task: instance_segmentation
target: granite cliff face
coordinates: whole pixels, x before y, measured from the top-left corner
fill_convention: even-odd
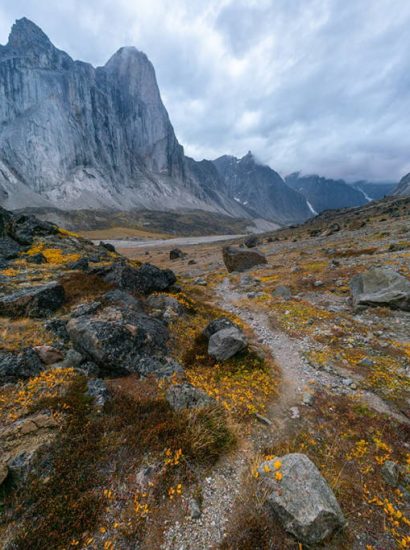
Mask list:
[[[207,190],[188,169],[182,148],[178,142],[159,93],[154,69],[146,55],[134,48],[120,48],[103,67],[94,68],[89,64],[73,60],[70,56],[56,48],[38,27],[27,19],[20,19],[13,25],[7,46],[0,46],[0,203],[9,208],[53,205],[62,208],[103,208],[128,209],[134,207],[163,209],[187,207],[224,211],[237,216],[250,217],[246,210],[228,199],[224,201],[216,190],[211,198]]]
[[[223,156],[215,160],[214,164],[223,182],[225,194],[234,200],[239,204],[256,212],[261,216],[267,219],[274,219],[284,224],[297,223],[305,220],[313,215],[308,206],[305,198],[299,193],[288,186],[283,180],[280,175],[268,166],[258,163],[250,151],[247,155],[240,159],[230,156]]]

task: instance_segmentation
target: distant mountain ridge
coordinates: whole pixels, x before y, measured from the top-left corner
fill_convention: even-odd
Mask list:
[[[277,172],[268,166],[259,163],[250,152],[240,159],[226,155],[212,161],[223,181],[224,193],[242,205],[257,212],[266,219],[276,219],[285,225],[297,221],[304,221],[313,215],[304,197],[298,192],[289,187]]]
[[[298,172],[296,172],[285,177],[286,184],[303,195],[316,213],[320,213],[326,210],[343,208],[364,205],[369,202],[363,192],[354,188],[343,180],[335,180],[326,178],[316,175],[302,175]]]

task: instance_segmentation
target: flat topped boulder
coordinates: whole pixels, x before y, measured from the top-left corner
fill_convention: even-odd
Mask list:
[[[176,282],[176,277],[172,270],[167,269],[163,270],[150,264],[142,264],[139,268],[135,268],[125,262],[121,261],[115,263],[108,268],[101,270],[95,272],[100,275],[108,282],[123,290],[134,292],[145,295],[166,290]]]
[[[143,355],[162,354],[166,349],[166,343],[168,339],[168,332],[163,323],[151,317],[135,311],[121,310],[114,308],[106,308],[97,315],[74,317],[67,324],[68,335],[76,350],[98,365],[102,374],[124,375],[133,372],[138,372],[138,365]]]
[[[354,309],[359,309],[366,306],[386,306],[395,309],[401,309],[405,311],[410,311],[410,280],[389,268],[379,268],[375,267],[363,273],[357,275],[353,277],[350,283],[352,302]]]
[[[23,316],[34,317],[45,317],[59,308],[63,305],[65,298],[65,294],[63,286],[57,282],[52,282],[45,285],[35,286],[23,289],[11,294],[4,296],[0,298],[0,315],[5,315],[13,317],[19,317]]]
[[[258,471],[264,484],[268,490],[267,503],[278,517],[286,531],[294,535],[300,542],[310,545],[315,545],[325,540],[336,530],[342,528],[345,524],[345,519],[335,496],[333,492],[312,461],[305,454],[293,453],[263,463],[259,466]]]
[[[230,272],[237,271],[242,272],[258,265],[267,264],[267,260],[264,254],[256,248],[250,249],[243,249],[231,246],[227,246],[222,249],[224,263],[229,273]]]

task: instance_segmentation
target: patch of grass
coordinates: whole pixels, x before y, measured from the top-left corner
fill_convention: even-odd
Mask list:
[[[97,275],[88,274],[81,272],[72,272],[61,277],[60,282],[63,285],[65,293],[65,306],[70,307],[76,304],[93,300],[100,296],[111,289],[112,285],[106,282],[100,277]]]
[[[12,320],[4,317],[0,319],[0,350],[13,351],[21,351],[23,348],[52,343],[52,334],[44,328],[43,322],[32,319],[24,319]]]
[[[97,414],[86,392],[86,379],[77,374],[69,380],[64,377],[64,392],[57,373],[51,378],[38,377],[38,382],[29,381],[18,392],[16,406],[30,411],[47,408],[61,421],[61,432],[54,443],[47,462],[51,467],[48,477],[32,476],[22,491],[13,493],[5,499],[6,520],[16,522],[20,528],[13,546],[19,550],[27,549],[42,550],[47,540],[47,548],[63,549],[70,545],[82,544],[100,537],[101,547],[109,540],[119,536],[142,541],[150,524],[155,521],[156,514],[165,514],[165,510],[177,503],[189,485],[198,483],[206,469],[215,463],[218,458],[235,446],[236,438],[228,423],[225,412],[219,406],[198,410],[172,411],[155,380],[138,380],[134,377],[110,384],[112,397],[101,414]],[[153,465],[154,474],[147,489],[142,489],[135,481],[135,474],[147,465]]]

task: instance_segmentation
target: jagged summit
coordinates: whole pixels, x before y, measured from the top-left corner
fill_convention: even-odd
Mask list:
[[[30,46],[38,45],[53,46],[46,34],[33,22],[25,17],[22,18],[16,20],[12,27],[7,46],[14,48],[24,48]]]

